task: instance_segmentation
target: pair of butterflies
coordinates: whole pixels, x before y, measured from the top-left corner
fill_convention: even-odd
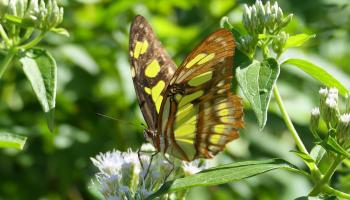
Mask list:
[[[148,128],[144,130],[145,138],[154,145],[158,152],[166,153],[182,160],[190,161],[199,158],[210,158],[224,149],[226,144],[238,137],[238,129],[244,127],[242,99],[230,92],[233,75],[232,71],[235,42],[231,32],[225,29],[220,29],[210,35],[192,51],[178,68],[166,52],[150,26],[143,16],[136,16],[131,26],[129,47],[130,51],[131,72],[139,104]]]

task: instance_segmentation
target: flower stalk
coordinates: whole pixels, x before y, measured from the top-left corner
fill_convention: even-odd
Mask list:
[[[0,80],[7,69],[8,69],[12,61],[16,54],[16,50],[14,49],[13,49],[9,51],[2,62],[0,66]]]

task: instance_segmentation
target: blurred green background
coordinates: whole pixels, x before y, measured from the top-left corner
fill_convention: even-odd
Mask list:
[[[128,56],[128,40],[130,23],[135,15],[140,14],[147,18],[162,42],[178,65],[187,53],[209,33],[219,28],[219,21],[222,16],[228,16],[238,30],[243,30],[241,20],[243,3],[255,3],[251,1],[219,0],[214,1],[186,0],[151,0],[147,1],[121,0],[62,0],[61,4],[65,7],[65,16],[62,26],[70,32],[71,37],[67,38],[50,33],[40,45],[50,50],[58,64],[58,89],[56,109],[55,132],[51,134],[47,128],[44,114],[17,62],[5,75],[0,84],[0,128],[29,137],[24,150],[0,149],[0,200],[15,199],[99,199],[98,195],[90,188],[92,177],[97,170],[92,164],[89,158],[112,149],[125,150],[130,147],[135,150],[144,142],[142,131],[142,127],[132,126],[124,122],[117,122],[95,115],[101,113],[124,120],[139,123],[143,121],[135,96],[130,74]],[[324,67],[347,86],[350,86],[350,5],[348,0],[320,0],[316,1],[294,0],[279,0],[279,4],[286,13],[295,13],[294,19],[287,29],[290,33],[314,33],[318,36],[301,48],[287,51],[280,60],[291,57],[304,58]],[[263,132],[259,132],[252,112],[247,104],[245,111],[246,128],[241,131],[241,138],[229,144],[227,150],[216,158],[217,162],[222,163],[276,157],[284,158],[297,165],[303,167],[302,163],[289,150],[294,149],[294,143],[281,118],[274,100],[272,100],[268,123]],[[282,171],[276,171],[235,183],[207,188],[196,188],[191,191],[189,199],[209,200],[244,199],[292,199],[306,194],[312,185],[304,177]],[[313,106],[318,106],[318,95],[319,84],[300,71],[286,65],[282,70],[278,84],[289,112],[303,140],[310,150],[312,144],[311,135],[308,129],[309,112]],[[335,187],[350,193],[350,172],[345,170],[338,173],[334,178]]]

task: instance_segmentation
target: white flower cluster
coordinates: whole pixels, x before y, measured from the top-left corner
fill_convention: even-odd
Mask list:
[[[350,148],[350,113],[345,113],[347,114],[342,114],[339,119],[339,123],[337,129],[337,135],[339,143],[346,149]]]
[[[20,18],[25,19],[29,22],[35,27],[39,29],[45,30],[49,30],[57,26],[62,22],[64,13],[63,8],[58,6],[57,0],[45,0],[47,1],[41,0],[0,0],[0,18],[1,20],[4,16],[6,14]]]
[[[328,88],[323,88],[321,89],[320,89],[319,93],[321,97],[320,100],[320,111],[323,118],[327,124],[328,125],[336,126],[340,113],[339,115],[338,100],[338,90],[335,88],[326,89]]]
[[[287,25],[291,20],[293,15],[291,14],[286,17],[283,17],[283,13],[281,9],[276,1],[272,6],[268,0],[264,6],[261,0],[257,0],[255,4],[249,7],[246,3],[244,6],[243,19],[243,23],[247,31],[251,34],[257,35],[265,32],[266,31],[272,34],[277,30],[281,29]]]
[[[174,163],[170,163],[159,153],[154,156],[142,153],[139,158],[137,153],[129,149],[125,152],[122,152],[115,150],[105,153],[101,153],[94,158],[91,158],[92,162],[99,170],[99,172],[95,174],[97,180],[94,184],[98,187],[100,191],[106,199],[111,200],[138,199],[143,199],[147,197],[158,190],[167,179],[173,179],[185,175],[190,175],[201,171],[206,165],[202,163],[201,167],[197,167],[201,164],[199,160],[187,163],[178,161],[174,161]],[[141,150],[147,149],[154,148],[149,145],[142,145]]]
[[[239,38],[238,47],[241,51],[245,52],[248,55],[253,55],[258,44],[259,45],[266,44],[266,39],[271,40],[272,48],[275,53],[280,54],[285,50],[284,47],[290,35],[285,32],[281,30],[288,25],[292,18],[294,14],[290,14],[284,18],[282,9],[281,9],[276,1],[273,5],[268,1],[264,5],[261,0],[256,0],[256,3],[250,6],[246,4],[244,5],[243,16],[243,24],[249,35],[242,36]]]
[[[350,114],[348,109],[346,107],[345,113],[341,114],[339,107],[339,94],[336,88],[322,88],[319,90],[320,98],[320,108],[314,108],[311,112],[310,128],[315,137],[318,138],[317,132],[319,124],[320,116],[324,121],[329,129],[336,129],[336,138],[338,142],[343,148],[348,149],[350,148]]]

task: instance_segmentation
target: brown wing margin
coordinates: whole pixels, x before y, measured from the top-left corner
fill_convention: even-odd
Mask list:
[[[140,16],[136,16],[131,26],[130,31],[129,47],[130,53],[131,71],[135,89],[140,107],[145,120],[149,128],[155,129],[158,118],[158,114],[157,110],[156,101],[161,100],[159,97],[164,95],[166,88],[177,68],[175,63],[171,59],[156,36],[151,27],[144,17]],[[159,70],[153,70],[152,76],[146,76],[146,68],[153,63],[153,68],[156,64],[156,69],[159,65]],[[153,92],[152,89],[157,86],[157,91]]]
[[[170,105],[170,110],[181,110],[181,103],[183,107],[187,104],[192,104],[197,111],[196,116],[196,127],[192,136],[189,132],[188,137],[183,135],[179,136],[175,134],[177,128],[181,127],[183,124],[176,124],[176,112],[169,113],[168,119],[174,119],[167,122],[169,128],[162,131],[165,144],[170,143],[172,146],[170,151],[178,155],[179,158],[186,160],[192,160],[200,157],[209,158],[213,156],[224,149],[227,143],[238,137],[238,129],[244,127],[243,116],[243,108],[241,98],[236,95],[231,94],[230,86],[233,75],[232,69],[235,44],[232,34],[227,29],[220,29],[209,36],[192,51],[176,72],[165,94],[175,102]],[[180,144],[178,139],[191,138],[194,140],[194,145],[189,142]],[[185,97],[195,93],[201,94],[189,100]],[[207,78],[200,81],[194,80],[202,75],[208,75]],[[191,148],[194,148],[195,154],[191,153]],[[179,94],[182,98],[178,99]],[[186,100],[186,104],[182,101]],[[163,117],[159,119],[167,119]]]

